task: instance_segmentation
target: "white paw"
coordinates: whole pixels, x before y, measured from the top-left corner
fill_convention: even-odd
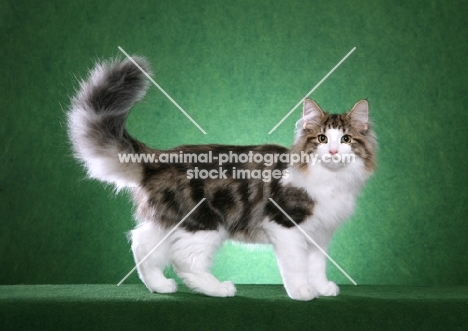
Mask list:
[[[340,291],[338,286],[333,282],[332,281],[328,281],[328,282],[319,286],[316,286],[316,288],[320,296],[336,296],[338,295]]]
[[[213,296],[222,297],[231,297],[235,296],[236,290],[235,285],[230,281],[225,281],[220,283],[212,293]]]
[[[166,279],[162,281],[160,281],[156,284],[146,284],[147,288],[152,292],[161,293],[159,294],[169,293],[173,293],[177,291],[177,284],[175,280],[171,279]]]
[[[317,297],[318,295],[317,291],[312,287],[308,285],[302,285],[292,290],[287,290],[289,297],[295,300],[306,301],[307,301],[311,300]]]
[[[205,287],[205,289],[193,289],[195,290],[209,296],[218,297],[232,297],[236,294],[236,289],[234,285],[231,281],[227,281],[223,282],[218,282],[209,287]]]

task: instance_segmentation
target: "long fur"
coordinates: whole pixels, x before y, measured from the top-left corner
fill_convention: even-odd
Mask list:
[[[142,99],[146,92],[148,84],[143,73],[129,60],[124,60],[123,62],[113,61],[103,63],[96,66],[90,73],[88,78],[80,83],[80,87],[76,95],[72,100],[71,109],[68,114],[68,123],[69,135],[76,158],[82,162],[87,170],[89,177],[113,184],[119,189],[125,187],[136,187],[141,183],[143,174],[142,165],[135,163],[121,163],[118,158],[118,153],[136,153],[140,151],[141,145],[125,131],[125,121],[130,110],[135,103]],[[144,59],[136,57],[136,61],[139,65],[149,71],[148,65]]]
[[[360,101],[346,114],[328,114],[311,100],[304,100],[303,118],[296,126],[296,137],[290,149],[276,145],[240,146],[219,145],[181,146],[165,151],[150,148],[130,136],[125,129],[125,121],[132,106],[143,97],[148,85],[142,72],[129,60],[100,63],[80,85],[68,114],[68,130],[76,157],[85,167],[90,177],[115,185],[118,189],[129,188],[136,207],[137,226],[131,233],[133,255],[137,264],[156,246],[160,245],[138,268],[139,276],[151,292],[169,293],[177,291],[177,282],[164,276],[164,267],[170,263],[184,282],[192,289],[206,295],[224,297],[233,296],[237,290],[232,282],[220,282],[209,271],[215,251],[228,239],[254,243],[273,244],[286,291],[291,298],[297,300],[310,300],[318,296],[333,296],[339,293],[338,286],[326,278],[326,258],[272,202],[270,197],[325,250],[336,228],[353,213],[358,194],[376,167],[375,153],[377,144],[368,115],[368,101]],[[217,161],[209,162],[194,161],[182,163],[122,162],[117,155],[147,153],[154,155],[187,153],[199,156],[210,152],[215,158],[229,152],[244,154],[251,152],[264,156],[271,154],[305,154],[318,156],[319,162],[296,161],[288,163],[276,161],[271,164],[235,161],[225,163],[226,177],[200,179],[187,175],[198,168],[213,172],[219,168]],[[276,171],[285,175],[267,180],[258,177],[238,178],[234,175],[239,169],[250,173],[267,174]],[[339,163],[319,163],[327,156],[353,154],[355,160]],[[161,244],[161,239],[204,198],[204,202]],[[149,72],[149,66],[143,58],[136,58],[139,65]]]

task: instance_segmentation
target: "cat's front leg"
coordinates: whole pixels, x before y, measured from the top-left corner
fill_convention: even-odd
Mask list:
[[[265,227],[266,230],[275,252],[279,269],[283,280],[283,283],[289,297],[295,300],[307,301],[316,298],[318,294],[314,287],[309,284],[308,279],[308,270],[307,266],[308,248],[307,242],[305,236],[296,228],[286,228],[273,222],[268,221],[269,224]]]
[[[308,251],[308,257],[309,279],[310,284],[314,287],[321,296],[337,296],[339,293],[339,287],[333,282],[328,280],[326,274],[326,257],[314,244],[310,244]],[[320,247],[326,251],[327,247],[325,244]]]

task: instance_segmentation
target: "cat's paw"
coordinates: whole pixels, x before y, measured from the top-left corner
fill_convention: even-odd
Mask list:
[[[177,284],[175,280],[171,279],[166,279],[164,280],[159,282],[155,284],[146,284],[148,288],[151,292],[163,294],[169,293],[173,293],[177,291]]]
[[[316,288],[320,296],[336,296],[338,295],[340,291],[338,286],[333,282],[332,281],[328,281],[328,282],[319,286],[316,286]]]
[[[236,288],[233,282],[229,281],[225,281],[221,283],[219,287],[219,291],[220,297],[234,297],[236,293]]]
[[[308,285],[302,285],[292,290],[287,291],[290,298],[295,300],[304,301],[308,301],[318,297],[318,292],[312,287]]]
[[[236,290],[235,285],[230,281],[223,281],[225,282],[220,282],[217,284],[209,287],[209,289],[201,290],[197,290],[200,292],[205,294],[206,295],[216,297],[231,297],[235,296]]]

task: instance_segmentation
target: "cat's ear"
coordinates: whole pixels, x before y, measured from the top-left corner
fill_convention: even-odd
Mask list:
[[[368,123],[369,119],[368,115],[369,111],[369,108],[367,100],[362,100],[358,102],[353,106],[353,107],[347,114],[351,121],[351,124],[358,129],[363,131],[367,131],[368,127]]]
[[[306,129],[310,129],[315,126],[320,125],[320,121],[322,117],[324,114],[320,107],[319,107],[317,103],[310,99],[306,98],[303,103],[303,129],[306,130]]]

